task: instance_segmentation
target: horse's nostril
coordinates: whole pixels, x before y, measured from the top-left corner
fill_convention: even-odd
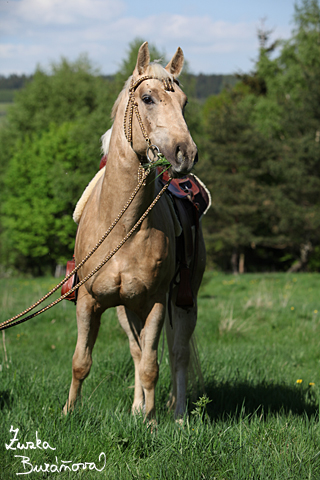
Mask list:
[[[180,146],[177,146],[176,151],[176,157],[178,161],[182,162],[184,158],[184,156],[182,150],[181,151]]]
[[[195,165],[198,161],[198,152],[197,152],[195,157],[194,159],[194,163]]]

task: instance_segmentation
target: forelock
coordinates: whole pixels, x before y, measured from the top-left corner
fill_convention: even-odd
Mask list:
[[[168,79],[174,82],[174,76],[165,69],[158,61],[153,61],[155,62],[150,63],[144,75],[156,78],[161,80],[164,79]],[[120,103],[124,95],[128,93],[131,83],[132,77],[131,75],[125,83],[123,88],[118,97],[112,109],[112,114],[111,114],[113,121],[116,114]]]

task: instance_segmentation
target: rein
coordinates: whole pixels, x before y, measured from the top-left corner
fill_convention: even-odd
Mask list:
[[[151,170],[152,164],[148,154],[150,148],[155,148],[160,153],[158,146],[152,145],[142,121],[134,95],[136,89],[144,80],[156,78],[151,76],[143,76],[134,83],[133,78],[129,90],[129,100],[125,111],[124,120],[124,131],[126,139],[131,143],[132,141],[132,129],[133,111],[136,115],[143,135],[148,144],[147,153],[147,158],[150,163],[145,170],[142,166],[139,166],[138,177],[138,184],[125,205],[121,211],[110,226],[97,243],[81,262],[59,283],[51,290],[39,300],[19,314],[5,321],[0,324],[0,331],[22,323],[41,314],[59,303],[85,283],[105,265],[134,233],[153,208],[170,185],[171,177],[167,182],[144,213],[128,233],[114,249],[107,255],[103,261],[76,285],[63,295],[48,305],[26,317],[24,316],[39,305],[48,298],[75,274],[94,253],[107,237],[122,217],[136,196],[142,186],[146,185],[145,181]],[[165,90],[174,91],[172,79],[162,79]]]
[[[118,222],[134,198],[143,183],[135,188],[135,194],[132,194],[125,207],[118,216],[93,249],[89,253],[69,275],[49,292],[43,297],[30,307],[24,311],[8,320],[0,324],[0,331],[11,327],[17,325],[37,316],[51,308],[60,302],[76,290],[103,267],[115,254],[132,235],[147,216],[169,186],[171,178],[164,186],[144,213],[128,233],[121,241],[105,258],[101,263],[77,284],[71,289],[52,303],[28,316],[19,320],[17,320],[33,309],[54,293],[63,284],[84,264],[97,249],[109,234],[114,227]],[[143,180],[143,182],[150,172],[150,170],[145,173]]]

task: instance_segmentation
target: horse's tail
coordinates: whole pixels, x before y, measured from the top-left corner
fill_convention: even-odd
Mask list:
[[[191,401],[194,402],[201,396],[205,395],[205,384],[200,362],[199,354],[196,336],[194,332],[189,342],[190,350],[190,357],[188,370],[190,383],[189,383],[191,390]]]

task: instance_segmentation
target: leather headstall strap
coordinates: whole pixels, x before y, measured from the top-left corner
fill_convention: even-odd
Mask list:
[[[135,100],[135,92],[139,85],[144,81],[150,79],[156,79],[162,82],[165,90],[168,91],[174,92],[173,82],[178,83],[177,79],[165,78],[161,79],[151,76],[147,75],[140,78],[136,81],[132,78],[130,87],[129,88],[129,99],[126,108],[124,116],[124,132],[127,140],[130,144],[132,141],[132,129],[133,111],[135,113],[143,135],[143,136],[150,147],[151,141],[143,124],[138,108],[138,104]]]

